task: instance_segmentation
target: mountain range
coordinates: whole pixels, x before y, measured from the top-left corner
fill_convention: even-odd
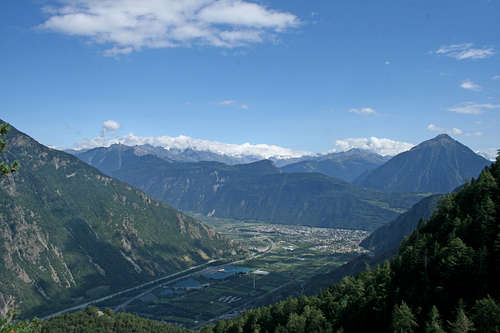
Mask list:
[[[288,173],[304,172],[313,173],[321,173],[331,177],[351,182],[358,177],[368,171],[372,170],[388,161],[390,157],[380,155],[366,150],[358,149],[352,149],[345,152],[340,152],[323,155],[283,166],[281,170]]]
[[[156,198],[184,211],[229,218],[258,220],[272,223],[309,225],[313,226],[373,230],[392,219],[422,198],[413,194],[393,194],[361,188],[353,184],[318,173],[284,173],[269,160],[233,166],[215,162],[177,163],[166,161],[154,155],[143,155],[141,147],[116,146],[108,148],[98,148],[87,152],[78,157],[104,172],[136,187]]]
[[[425,141],[409,150],[395,156],[379,167],[367,172],[356,179],[354,183],[358,185],[385,191],[398,192],[443,193],[447,193],[471,179],[478,176],[482,169],[492,163],[444,133],[430,140]]]
[[[38,314],[68,306],[145,281],[223,256],[230,256],[242,250],[238,245],[226,239],[202,223],[147,195],[141,191],[129,185],[111,178],[69,154],[43,146],[28,136],[12,128],[7,135],[8,143],[4,152],[0,153],[0,161],[8,162],[19,161],[21,166],[17,172],[0,179],[0,292],[0,299],[6,300],[14,297],[18,308],[25,315]]]
[[[373,269],[366,269],[356,277],[348,276],[339,283],[312,297],[291,298],[272,306],[251,310],[230,321],[222,321],[211,327],[205,328],[203,332],[265,331],[272,332],[344,332],[348,333],[367,332],[497,332],[500,328],[500,272],[498,261],[500,254],[500,236],[498,219],[500,168],[500,158],[490,167],[486,167],[479,176],[454,193],[444,196],[437,210],[427,221],[421,223],[413,233],[401,244],[395,258]]]

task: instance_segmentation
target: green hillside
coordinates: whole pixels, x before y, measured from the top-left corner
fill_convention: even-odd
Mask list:
[[[426,220],[430,217],[437,207],[441,195],[434,195],[423,199],[406,212],[397,217],[394,221],[389,222],[373,232],[370,236],[364,239],[361,243],[362,246],[378,254],[382,254],[385,252],[396,250],[405,237],[410,235],[417,227],[420,220]]]
[[[8,143],[4,152],[0,153],[1,160],[9,164],[16,159],[22,165],[17,172],[0,179],[0,292],[1,299],[14,297],[18,308],[25,316],[50,312],[126,287],[212,259],[233,254],[238,250],[237,246],[225,239],[203,224],[148,196],[139,190],[105,175],[71,155],[45,147],[19,131],[11,129],[7,135]]]

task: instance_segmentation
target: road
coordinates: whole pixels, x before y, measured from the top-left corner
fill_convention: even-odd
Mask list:
[[[50,314],[41,318],[43,321],[66,313],[81,310],[91,305],[97,304],[127,293],[141,289],[150,285],[156,285],[151,288],[119,305],[115,309],[115,311],[119,311],[135,300],[142,297],[158,287],[156,284],[162,281],[174,278],[174,280],[168,282],[169,284],[192,276],[195,272],[187,274],[186,273],[196,270],[222,260],[223,259],[211,260],[206,263],[189,268],[185,270],[156,279],[106,296],[75,306]],[[275,248],[275,244],[270,238],[264,238],[270,243],[267,249],[263,252],[258,254],[254,254],[246,258],[227,263],[226,263],[215,268],[222,267],[226,265],[237,264],[260,257],[264,255]]]
[[[275,243],[270,239],[266,237],[265,239],[269,242],[268,248],[263,252],[259,254],[254,254],[246,258],[227,263],[217,266],[213,267],[213,269],[218,269],[228,265],[232,265],[242,263],[260,257],[269,252],[275,248]],[[124,308],[135,300],[139,299],[148,294],[159,286],[155,286],[145,291],[144,292],[129,299],[125,302],[117,306],[114,310],[115,312],[119,311]],[[194,272],[189,274],[188,274],[169,281],[163,285],[169,285],[181,280],[191,277],[200,272]]]
[[[52,318],[56,316],[75,311],[83,309],[90,305],[97,304],[123,294],[125,294],[146,287],[146,286],[156,284],[164,280],[173,278],[184,273],[204,267],[221,260],[211,260],[208,262],[200,265],[194,266],[188,269],[172,274],[138,285],[134,287],[123,290],[100,298],[72,307],[54,313],[41,318],[42,320],[46,320]]]

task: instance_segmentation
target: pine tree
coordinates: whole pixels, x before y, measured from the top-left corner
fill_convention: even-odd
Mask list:
[[[459,305],[459,308],[458,308],[455,322],[451,323],[450,322],[451,333],[466,333],[475,331],[473,322],[468,318],[464,310],[462,305]]]
[[[441,325],[442,325],[440,317],[439,312],[436,306],[433,306],[431,309],[428,322],[426,324],[425,329],[425,333],[445,333],[445,332]]]
[[[415,329],[418,325],[414,316],[411,310],[406,303],[402,300],[401,305],[395,305],[393,312],[392,323],[393,333],[413,333]]]

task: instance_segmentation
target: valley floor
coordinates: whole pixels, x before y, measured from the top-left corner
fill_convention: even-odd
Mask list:
[[[234,261],[218,261],[175,276],[169,279],[165,279],[107,299],[94,305],[101,307],[108,307],[116,311],[130,312],[148,318],[173,323],[189,328],[198,328],[223,318],[231,318],[248,309],[258,306],[271,304],[288,297],[302,294],[305,282],[314,275],[330,271],[365,251],[358,245],[369,233],[364,231],[316,228],[284,225],[270,225],[257,222],[246,222],[197,216],[229,238],[237,240],[249,248],[252,253],[249,257]]]

